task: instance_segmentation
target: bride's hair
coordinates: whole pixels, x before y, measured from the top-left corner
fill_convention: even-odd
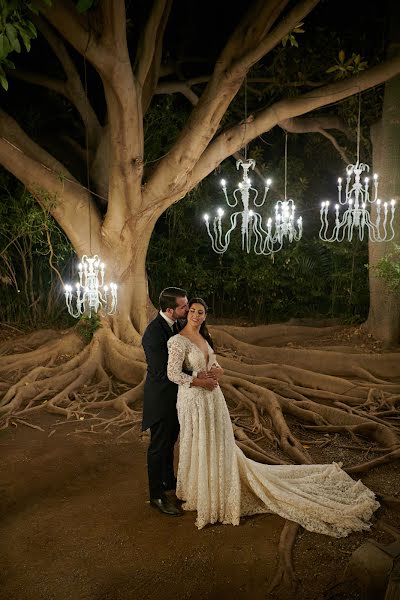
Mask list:
[[[214,344],[205,322],[204,320],[202,324],[201,324],[199,332],[203,337],[209,344],[214,351]],[[198,298],[192,298],[189,302],[189,309],[194,304],[201,304],[205,311],[206,316],[208,311],[208,306],[202,298],[196,297]]]

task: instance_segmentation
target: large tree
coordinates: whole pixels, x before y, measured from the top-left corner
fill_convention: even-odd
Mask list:
[[[287,0],[257,0],[240,19],[217,56],[211,73],[202,78],[174,80],[171,65],[162,59],[167,50],[163,44],[172,2],[156,0],[145,16],[133,50],[128,48],[126,10],[123,0],[103,0],[85,14],[79,14],[74,3],[67,0],[37,2],[40,14],[34,21],[63,68],[65,77],[56,79],[40,72],[17,70],[14,76],[65,96],[79,114],[85,129],[85,147],[76,149],[88,160],[92,193],[87,179],[82,182],[23,129],[10,114],[0,111],[0,163],[24,184],[45,210],[50,212],[69,238],[78,255],[98,253],[107,265],[108,276],[119,283],[119,309],[115,316],[102,320],[102,327],[94,336],[92,343],[81,352],[74,332],[67,332],[61,341],[44,338],[42,348],[17,360],[19,370],[34,367],[38,362],[51,363],[60,353],[73,358],[55,369],[34,370],[11,388],[3,398],[1,411],[6,416],[34,398],[48,398],[53,410],[75,390],[94,378],[105,380],[110,372],[123,381],[138,383],[143,375],[142,356],[138,346],[151,309],[145,266],[148,245],[156,221],[169,206],[181,199],[226,158],[235,153],[254,138],[278,125],[293,131],[318,131],[330,137],[328,130],[341,128],[339,120],[332,114],[313,115],[306,119],[301,116],[389,80],[400,71],[400,57],[396,55],[376,66],[353,77],[326,84],[303,83],[312,86],[312,91],[280,97],[243,121],[221,127],[224,118],[250,69],[275,49],[318,4],[318,0],[303,0],[291,3]],[[155,94],[180,91],[194,105],[167,154],[145,168],[144,145],[144,119]],[[107,115],[101,122],[88,96],[86,62],[90,64],[101,80]],[[85,66],[82,80],[73,57],[75,50],[83,56]],[[195,94],[191,87],[199,82],[204,84]],[[136,397],[140,392],[140,386],[127,396]],[[10,356],[5,368],[15,360]]]
[[[328,84],[302,81],[299,94],[282,93],[245,120],[227,126],[223,121],[249,70],[275,50],[316,6],[319,0],[256,0],[240,19],[216,56],[211,74],[187,80],[177,66],[169,66],[163,41],[172,4],[171,0],[153,0],[135,43],[128,47],[126,11],[123,0],[102,0],[81,16],[72,1],[37,2],[40,14],[35,23],[63,67],[64,79],[18,69],[15,76],[64,96],[76,109],[85,128],[83,147],[73,140],[75,150],[88,158],[91,189],[37,141],[39,137],[27,133],[9,113],[0,110],[0,163],[22,182],[46,212],[50,212],[71,241],[77,255],[98,253],[106,263],[108,277],[119,284],[119,311],[113,318],[103,318],[88,345],[73,330],[37,332],[1,346],[0,416],[3,426],[22,421],[40,407],[68,416],[95,415],[95,410],[110,407],[118,410],[114,423],[129,424],[136,418],[135,403],[141,395],[145,366],[139,343],[151,309],[145,267],[147,249],[155,223],[167,208],[181,199],[224,160],[253,139],[279,125],[291,131],[318,131],[332,138],[329,130],[342,126],[334,114],[307,114],[387,81],[400,73],[400,56],[395,56],[355,76]],[[234,417],[237,442],[254,458],[271,464],[288,461],[311,463],[314,457],[301,440],[307,427],[328,435],[343,432],[355,438],[359,435],[369,438],[379,454],[369,460],[358,459],[348,470],[356,474],[400,456],[398,433],[389,423],[399,399],[399,355],[347,354],[333,348],[316,350],[286,348],[284,343],[322,338],[327,332],[311,328],[270,326],[264,329],[217,328],[213,331],[226,373],[221,384]],[[155,94],[180,92],[194,105],[167,154],[146,167],[144,152],[144,119]],[[102,87],[106,116],[101,120],[90,100]],[[109,389],[110,375],[130,386],[123,394]],[[263,448],[249,438],[246,430],[262,434],[268,446]],[[285,527],[283,548],[286,552],[294,539]],[[84,56],[84,77],[80,77],[75,58]],[[88,97],[85,83],[88,79],[96,88]],[[253,426],[240,420],[247,410]],[[95,424],[105,424],[99,415]],[[92,74],[97,72],[101,86]]]
[[[384,99],[381,119],[372,127],[373,159],[374,168],[382,175],[382,197],[386,199],[395,199],[398,205],[400,198],[400,121],[399,117],[400,95],[400,75],[388,81],[385,85]],[[390,345],[397,345],[400,340],[400,297],[398,293],[391,289],[384,279],[378,277],[377,268],[379,268],[380,261],[392,253],[394,244],[399,244],[400,239],[399,228],[396,227],[394,240],[386,243],[377,243],[369,242],[369,259],[370,307],[368,319],[366,324],[370,332]],[[397,3],[390,6],[391,25],[389,34],[388,55],[395,56],[398,51],[400,40],[400,34],[398,26],[400,17],[400,8]],[[382,310],[382,297],[386,297],[385,310]]]
[[[55,80],[42,74],[16,73],[26,80],[46,86],[67,97],[79,112],[86,128],[91,160],[91,179],[94,189],[107,203],[105,214],[89,191],[76,180],[68,170],[24,132],[8,114],[1,113],[0,161],[48,208],[68,236],[78,254],[98,253],[105,259],[110,277],[120,285],[119,311],[112,323],[113,332],[124,341],[137,343],[148,319],[148,302],[145,260],[150,237],[157,219],[171,204],[181,199],[228,156],[234,154],[247,142],[284,121],[288,128],[292,119],[385,81],[399,71],[400,59],[398,55],[352,79],[324,86],[293,98],[283,98],[240,123],[220,131],[221,121],[241,86],[249,69],[276,47],[317,4],[318,0],[299,1],[288,11],[289,1],[258,2],[245,14],[220,53],[207,83],[180,134],[166,156],[153,164],[151,170],[144,169],[143,118],[154,94],[163,86],[175,91],[190,85],[162,80],[163,36],[171,7],[169,2],[155,2],[144,26],[134,60],[130,60],[126,36],[126,19],[124,1],[100,2],[90,15],[79,16],[72,2],[60,1],[49,7],[38,3],[43,19],[37,24],[64,68],[66,80]],[[101,78],[107,109],[105,125],[101,124],[89,100],[65,42],[70,44],[90,62]],[[89,203],[91,219],[91,249],[89,245],[88,225]],[[338,126],[320,119],[320,129]]]

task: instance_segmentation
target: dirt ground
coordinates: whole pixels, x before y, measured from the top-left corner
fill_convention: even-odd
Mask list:
[[[325,598],[363,599],[355,581],[339,583],[352,552],[370,536],[386,543],[385,535],[377,529],[365,534],[355,534],[339,540],[303,531],[296,544],[295,563],[299,584],[297,593],[282,588],[274,594],[268,593],[268,586],[275,572],[279,537],[284,522],[280,517],[269,514],[244,519],[239,527],[216,525],[197,531],[193,512],[176,519],[162,515],[147,504],[145,464],[147,441],[135,431],[129,441],[118,441],[115,435],[75,433],[85,425],[80,422],[62,422],[49,415],[37,415],[35,422],[43,431],[21,426],[2,431],[0,437],[0,565],[0,600],[102,600],[227,598],[260,600],[265,598],[321,600]],[[399,481],[399,464],[372,474],[364,481],[385,492],[393,492],[393,481]]]
[[[365,595],[354,576],[343,579],[352,553],[370,537],[385,544],[394,540],[378,526],[382,520],[400,529],[400,515],[383,508],[377,512],[371,531],[337,539],[302,531],[297,538],[294,555],[294,565],[298,580],[297,592],[282,586],[272,594],[268,589],[277,568],[279,538],[284,522],[280,517],[270,514],[243,519],[239,527],[216,525],[196,530],[194,513],[186,513],[180,518],[167,517],[157,512],[147,502],[146,454],[148,439],[137,430],[118,440],[119,431],[95,434],[82,432],[88,425],[83,421],[66,421],[45,413],[38,413],[29,422],[41,429],[20,425],[0,432],[0,600],[137,600],[201,599],[260,600],[365,600]],[[398,462],[372,470],[362,481],[382,495],[400,496],[400,466]],[[301,433],[315,462],[340,461],[350,465],[354,459],[353,452],[343,446],[343,440],[332,439],[323,449]],[[357,347],[357,351],[374,352],[382,350],[358,328],[339,328],[334,339],[321,339],[321,345]],[[16,333],[3,328],[3,339]]]

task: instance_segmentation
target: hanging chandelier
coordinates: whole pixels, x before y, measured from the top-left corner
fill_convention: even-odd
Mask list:
[[[223,235],[222,220],[225,211],[219,207],[211,228],[209,215],[205,213],[204,218],[208,234],[211,240],[213,251],[219,254],[223,254],[228,249],[232,232],[236,228],[239,216],[241,219],[241,233],[242,249],[249,253],[251,249],[252,242],[256,242],[257,236],[262,235],[258,225],[261,215],[250,207],[251,203],[255,209],[263,206],[269,189],[271,184],[271,180],[267,178],[262,200],[257,202],[259,194],[258,190],[252,186],[252,182],[248,175],[249,169],[254,169],[256,162],[252,159],[243,161],[239,159],[236,163],[236,169],[243,168],[243,174],[242,179],[233,193],[232,203],[229,198],[225,179],[220,180],[225,199],[229,207],[234,208],[241,202],[243,210],[232,213],[230,217],[230,227]],[[253,232],[255,237],[252,239]]]
[[[359,102],[357,136],[357,162],[346,166],[346,179],[344,195],[342,197],[342,178],[338,177],[338,202],[334,206],[334,224],[330,233],[329,229],[330,225],[329,220],[330,201],[321,202],[320,215],[321,225],[319,235],[321,240],[329,242],[341,242],[345,239],[352,241],[353,235],[362,241],[367,234],[372,242],[387,242],[393,240],[395,234],[393,226],[395,211],[395,201],[383,202],[378,198],[378,174],[373,174],[373,191],[370,195],[370,180],[367,175],[361,183],[361,176],[363,172],[367,173],[371,170],[367,163],[360,163],[359,157],[360,153],[360,126],[361,98],[359,94]],[[375,218],[371,218],[371,206],[375,207]],[[342,206],[345,207],[343,214],[339,213]]]
[[[74,297],[72,285],[65,285],[65,299],[69,314],[75,318],[85,315],[91,317],[93,313],[98,313],[100,308],[106,315],[111,315],[116,312],[117,304],[117,285],[111,282],[109,286],[104,284],[105,266],[97,255],[90,257],[84,255],[78,265],[79,282],[75,283],[75,295]],[[72,305],[74,300],[76,308]]]
[[[92,255],[91,209],[91,200],[89,196],[88,203],[88,220],[89,248],[90,256],[83,255],[81,261],[78,265],[78,272],[79,280],[74,287],[70,285],[64,285],[64,292],[66,304],[69,314],[75,318],[86,316],[90,318],[95,315],[100,311],[106,315],[112,315],[116,313],[118,299],[117,286],[114,282],[108,285],[104,284],[105,266],[97,254]],[[88,132],[86,127],[86,189],[90,195],[89,157]],[[85,89],[86,96],[88,93],[87,87],[86,64],[86,55],[84,54],[83,58]]]
[[[287,199],[286,191],[287,187],[287,133],[285,143],[285,198],[276,202],[274,219],[268,218],[264,221],[263,217],[256,209],[264,205],[272,180],[267,178],[264,190],[262,200],[258,201],[259,192],[256,188],[252,187],[251,180],[248,175],[248,170],[256,168],[254,159],[237,160],[236,169],[243,168],[243,178],[233,193],[233,202],[229,200],[225,179],[220,180],[227,205],[232,208],[236,207],[240,199],[243,209],[230,215],[230,226],[224,235],[223,231],[222,220],[225,211],[219,207],[211,225],[209,214],[204,215],[207,232],[211,240],[213,251],[222,255],[229,247],[231,235],[237,226],[238,218],[241,217],[241,248],[249,254],[252,248],[256,255],[271,255],[281,250],[285,241],[298,241],[302,236],[302,218],[295,219],[295,205],[292,199]],[[247,148],[245,148],[245,158],[247,155]]]

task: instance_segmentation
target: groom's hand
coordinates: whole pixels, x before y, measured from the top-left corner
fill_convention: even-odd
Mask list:
[[[213,376],[208,372],[204,370],[197,372],[197,378],[202,379],[213,378]]]
[[[217,386],[218,388],[218,384],[217,380],[212,377],[207,376],[202,378],[199,378],[197,374],[197,377],[196,377],[192,380],[191,387],[200,387],[209,391],[213,391]]]

